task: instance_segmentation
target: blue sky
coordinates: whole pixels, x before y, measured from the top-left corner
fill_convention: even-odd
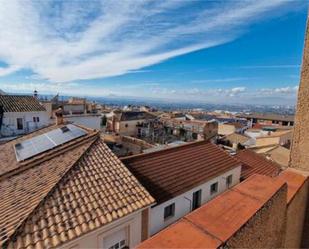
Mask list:
[[[233,1],[143,0],[129,1],[43,1],[12,0],[0,2],[0,89],[9,92],[29,93],[36,89],[41,93],[59,93],[65,95],[94,96],[124,96],[195,102],[273,104],[291,104],[295,103],[299,79],[308,4],[303,0],[289,1],[285,0]]]

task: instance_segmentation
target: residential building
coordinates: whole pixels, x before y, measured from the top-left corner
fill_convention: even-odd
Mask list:
[[[261,175],[253,175],[245,181],[229,189],[200,208],[182,218],[175,223],[139,245],[137,249],[159,248],[163,249],[178,248],[293,248],[299,248],[302,237],[302,229],[306,204],[306,199],[308,192],[308,178],[292,171],[285,171],[275,178]]]
[[[246,147],[245,148],[255,144],[255,140],[252,138],[248,137],[248,136],[236,133],[233,133],[228,135],[223,138],[224,140],[229,142],[229,143],[233,149],[237,150],[239,146],[244,147]]]
[[[108,121],[108,130],[112,131],[121,135],[132,136],[137,136],[138,132],[137,126],[145,122],[156,119],[156,116],[148,112],[136,111],[114,111],[112,116]]]
[[[169,225],[173,223],[188,213],[197,208],[239,182],[241,171],[241,166],[240,162],[236,160],[214,144],[204,141],[200,141],[179,146],[159,151],[123,158],[122,161],[154,198],[156,202],[150,209],[149,218],[149,234],[153,235]]]
[[[219,123],[218,128],[218,134],[224,136],[229,135],[234,133],[238,133],[242,134],[248,127],[245,125],[239,122],[232,122],[228,123]]]
[[[269,114],[254,113],[250,114],[241,114],[236,116],[238,117],[247,119],[249,122],[251,127],[255,125],[256,124],[266,125],[288,126],[293,126],[294,124],[294,115],[287,115]]]
[[[291,143],[293,134],[292,135],[292,130],[287,130],[283,131],[276,131],[266,135],[258,137],[256,137],[256,141],[255,145],[258,146],[262,146],[275,144],[288,147],[289,148]]]
[[[7,136],[5,137],[21,135],[28,133],[40,128],[46,126],[50,123],[50,118],[45,108],[34,96],[12,95],[0,95],[0,136]]]
[[[146,239],[147,229],[145,218],[148,212],[148,207],[154,203],[154,199],[111,151],[102,140],[98,132],[84,127],[70,124],[62,124],[63,116],[57,111],[57,125],[52,125],[11,141],[0,146],[0,156],[1,160],[0,169],[0,247],[5,248],[98,248],[133,248],[142,240]]]
[[[188,141],[205,139],[206,140],[215,139],[218,134],[218,124],[215,120],[210,121],[196,120],[181,120],[173,118],[161,118],[160,120],[166,128],[167,132],[167,134],[169,134],[173,135],[177,137],[177,139],[182,139]]]

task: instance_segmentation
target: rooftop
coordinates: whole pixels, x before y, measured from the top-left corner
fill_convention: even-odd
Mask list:
[[[225,139],[230,141],[230,142],[238,144],[238,143],[243,144],[247,142],[247,141],[251,139],[251,138],[241,134],[236,133],[232,133],[232,134],[226,136]]]
[[[245,179],[254,174],[260,174],[273,177],[278,175],[280,173],[281,169],[280,165],[265,158],[265,156],[258,154],[253,151],[249,149],[245,149],[238,152],[235,157],[242,163],[242,171],[241,175],[242,179]]]
[[[121,121],[127,121],[138,120],[151,119],[155,119],[156,117],[157,116],[150,114],[152,113],[141,111],[123,111],[125,112],[121,112],[120,122]]]
[[[223,150],[214,144],[203,141],[185,144],[175,147],[140,155],[124,158],[121,160],[151,194],[155,199],[158,204],[163,202],[189,190],[223,173],[236,167],[240,166],[240,162],[236,160]]]
[[[4,106],[3,107],[4,112],[31,112],[46,111],[45,107],[40,104],[38,100],[34,97],[33,96],[13,95],[0,95],[0,106]]]
[[[253,118],[267,120],[273,120],[282,121],[293,122],[294,120],[294,115],[286,115],[272,114],[264,113],[266,114],[257,113],[253,113],[251,114],[245,114],[237,115],[238,117],[245,118]]]
[[[269,177],[261,175],[253,175],[248,179],[225,192],[186,216],[176,223],[160,232],[156,235],[139,245],[138,248],[217,248],[221,246],[239,230],[281,189],[285,185],[285,181],[278,181]]]
[[[40,248],[55,247],[142,208],[151,205],[154,201],[150,195],[105,144],[97,132],[84,128],[86,135],[18,163],[12,150],[15,144],[61,126],[51,126],[17,139],[0,146],[0,157],[5,159],[0,169],[0,221],[0,245],[12,248]]]

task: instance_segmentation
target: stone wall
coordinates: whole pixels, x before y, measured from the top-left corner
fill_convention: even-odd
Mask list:
[[[288,202],[287,207],[287,223],[285,241],[285,248],[298,248],[301,246],[302,234],[305,216],[306,206],[308,191],[308,181],[306,181],[299,190],[295,194],[292,199]]]
[[[226,245],[230,248],[282,248],[284,244],[284,239],[286,224],[286,204],[287,186],[285,185],[251,218],[242,228],[237,231],[235,235],[226,242]]]

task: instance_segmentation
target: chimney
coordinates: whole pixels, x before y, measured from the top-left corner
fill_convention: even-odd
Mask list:
[[[62,125],[64,123],[63,116],[63,111],[61,107],[55,112],[56,120],[56,125]]]
[[[38,97],[38,93],[37,90],[34,90],[34,95],[33,93],[34,98],[37,98]]]

